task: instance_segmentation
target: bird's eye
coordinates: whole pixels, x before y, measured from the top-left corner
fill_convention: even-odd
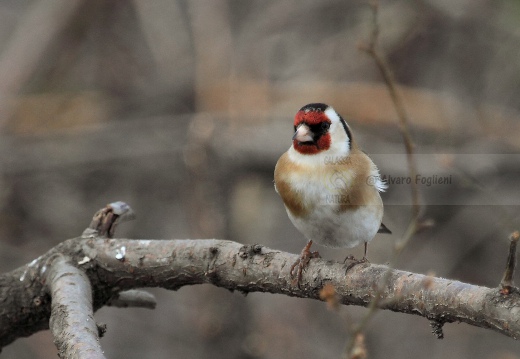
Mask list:
[[[322,122],[321,124],[321,128],[323,131],[327,131],[330,127],[330,123],[326,122]]]

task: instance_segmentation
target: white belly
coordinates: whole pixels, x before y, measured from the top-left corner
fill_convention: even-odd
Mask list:
[[[325,246],[351,248],[363,243],[372,240],[378,231],[383,216],[377,215],[382,212],[370,206],[361,206],[352,211],[342,212],[338,213],[333,206],[323,205],[317,207],[307,218],[294,218],[288,210],[287,212],[290,219],[297,229],[308,239]]]

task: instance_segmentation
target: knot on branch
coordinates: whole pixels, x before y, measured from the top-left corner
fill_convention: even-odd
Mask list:
[[[96,325],[98,332],[98,337],[101,338],[104,336],[107,330],[107,324],[103,323],[96,323]]]
[[[135,214],[131,208],[126,202],[118,201],[109,204],[95,213],[89,226],[83,233],[83,237],[87,237],[93,235],[103,236],[109,238],[113,238],[115,232],[115,228],[118,223],[131,220],[135,218]]]
[[[442,318],[436,318],[431,320],[430,321],[430,325],[432,329],[432,333],[438,338],[436,339],[442,339],[444,338],[443,327],[446,322],[446,320]]]
[[[517,245],[520,238],[520,231],[515,231],[509,237],[510,241],[510,245],[508,257],[505,271],[502,279],[500,284],[501,288],[500,293],[504,295],[508,295],[517,290],[514,286],[514,274],[516,263],[516,255]]]
[[[254,244],[252,245],[244,245],[239,249],[239,253],[238,254],[240,258],[245,259],[250,258],[257,254],[261,254],[262,252],[262,246],[258,244]]]

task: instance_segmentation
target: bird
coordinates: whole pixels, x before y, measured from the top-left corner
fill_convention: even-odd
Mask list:
[[[277,161],[274,173],[274,183],[275,189],[282,199],[289,219],[308,241],[298,259],[290,268],[290,275],[300,284],[303,271],[312,258],[319,257],[319,253],[310,251],[313,242],[333,248],[351,248],[364,243],[364,257],[359,262],[367,262],[367,246],[377,233],[392,233],[382,222],[383,214],[383,204],[380,193],[387,189],[387,185],[381,178],[378,168],[366,153],[360,150],[346,121],[329,105],[322,103],[310,103],[298,110],[294,118],[294,133],[291,146]],[[346,259],[355,259],[350,255]]]

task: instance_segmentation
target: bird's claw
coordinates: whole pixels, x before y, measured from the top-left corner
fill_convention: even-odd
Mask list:
[[[317,258],[321,258],[321,257],[318,251],[310,251],[310,245],[312,242],[310,244],[306,245],[302,251],[299,258],[291,265],[290,272],[291,277],[293,278],[292,283],[294,285],[301,283],[303,271],[308,265],[311,259]]]
[[[370,263],[368,259],[365,256],[361,259],[357,259],[352,255],[348,255],[343,262],[344,264],[348,261],[353,261],[347,267],[346,271],[350,270],[350,269],[359,264],[366,263]]]

